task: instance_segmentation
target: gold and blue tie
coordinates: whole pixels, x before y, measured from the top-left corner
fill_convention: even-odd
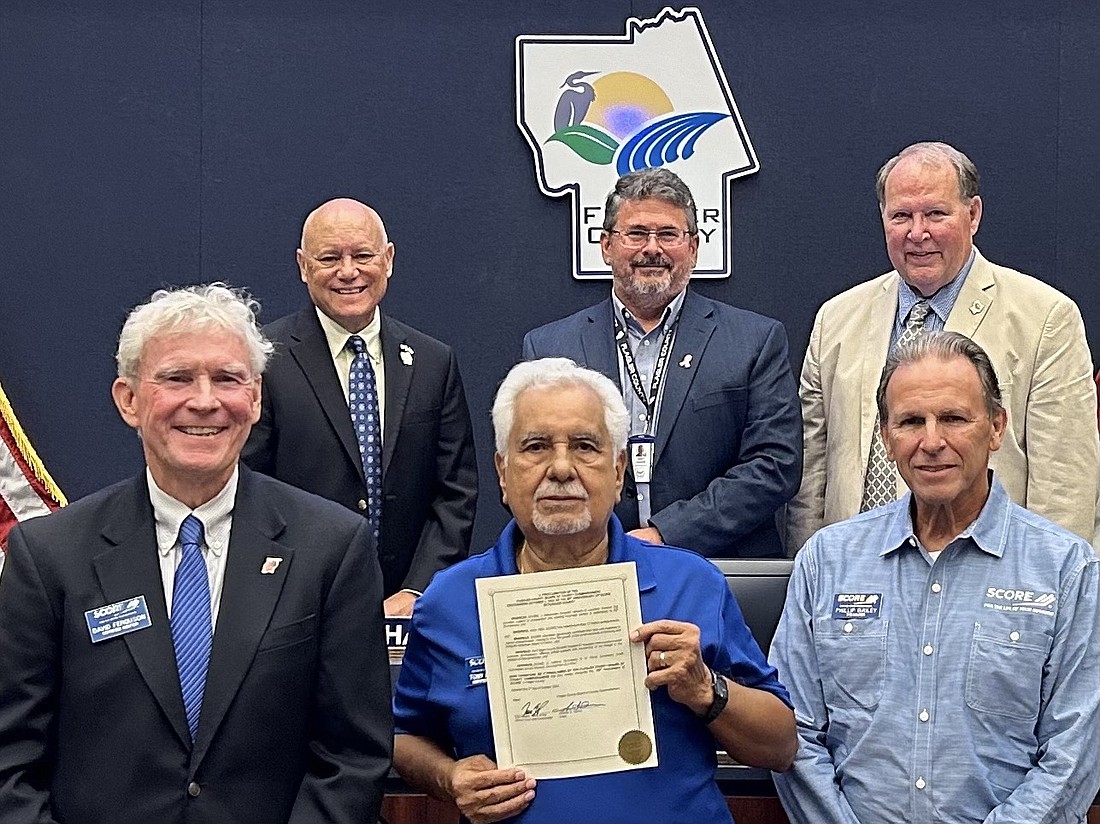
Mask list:
[[[872,435],[872,440],[865,477],[862,501],[860,511],[866,511],[892,502],[897,499],[897,484],[896,467],[888,458],[881,434],[879,418],[876,414]],[[895,346],[901,346],[907,344],[923,333],[926,318],[930,309],[929,301],[919,301],[912,307],[908,318]]]

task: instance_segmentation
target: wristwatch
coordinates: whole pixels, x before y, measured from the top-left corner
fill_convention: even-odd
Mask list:
[[[728,686],[724,677],[712,669],[711,671],[712,681],[712,689],[713,699],[711,705],[701,719],[704,724],[708,725],[717,719],[727,705],[729,696],[728,691]]]

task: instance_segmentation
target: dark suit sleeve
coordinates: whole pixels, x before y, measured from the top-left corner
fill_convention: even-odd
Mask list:
[[[59,640],[57,620],[38,570],[29,554],[20,530],[16,528],[9,536],[7,560],[0,582],[0,824],[42,824],[53,821],[50,809],[51,759],[49,739],[54,718]]]
[[[393,732],[390,677],[384,640],[385,630],[381,609],[382,579],[367,520],[360,521],[326,598],[321,627],[320,665],[311,716],[313,730],[309,747],[307,768],[288,824],[363,824],[376,821],[381,806],[384,779],[391,765]]]
[[[532,340],[532,333],[529,332],[525,334],[522,345],[522,349],[521,360],[526,361],[536,359],[540,356],[536,353],[533,341]]]
[[[278,430],[274,423],[271,393],[266,385],[262,385],[261,418],[252,428],[241,454],[241,460],[252,469],[258,472],[273,476],[275,475],[275,458],[277,451]]]
[[[419,592],[425,590],[434,573],[468,556],[478,491],[478,476],[472,424],[455,354],[450,351],[442,403],[436,459],[435,495],[419,539],[411,565],[402,586]]]
[[[675,502],[651,515],[650,522],[657,527],[666,543],[690,548],[708,556],[719,555],[775,514],[798,489],[802,464],[802,426],[796,387],[789,363],[786,334],[781,324],[774,322],[750,371],[746,416],[736,462],[695,496]],[[700,437],[698,449],[706,449],[706,438]],[[722,432],[706,433],[704,437],[722,437]]]

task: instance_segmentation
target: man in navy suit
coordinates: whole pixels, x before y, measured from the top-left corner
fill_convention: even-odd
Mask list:
[[[123,419],[139,434],[148,468],[141,474],[12,530],[0,593],[0,816],[2,824],[137,822],[216,824],[227,822],[371,822],[377,819],[392,746],[389,675],[383,635],[381,576],[366,521],[329,501],[240,467],[239,452],[260,413],[261,375],[271,348],[256,326],[252,301],[220,284],[157,293],[129,315],[120,337],[113,399]]]
[[[478,485],[472,426],[455,355],[448,346],[382,313],[378,308],[392,274],[395,249],[377,212],[356,200],[341,198],[322,204],[306,218],[296,260],[313,304],[266,327],[265,332],[280,347],[264,377],[262,415],[244,450],[243,459],[252,468],[339,503],[369,519],[378,531],[379,559],[383,573],[386,615],[409,616],[416,596],[424,590],[434,573],[468,555]],[[381,502],[373,501],[360,446],[349,412],[350,373],[356,356],[352,351],[353,337],[361,340],[373,374],[383,424],[381,432]]]
[[[799,487],[802,457],[802,429],[795,383],[790,369],[786,332],[778,321],[697,295],[687,287],[699,246],[694,199],[680,177],[665,169],[650,169],[623,175],[607,198],[601,240],[603,257],[613,274],[612,297],[592,307],[527,333],[523,345],[524,359],[563,356],[607,375],[621,387],[632,421],[627,479],[616,513],[632,534],[652,542],[688,547],[712,557],[782,556],[783,550],[775,515]]]

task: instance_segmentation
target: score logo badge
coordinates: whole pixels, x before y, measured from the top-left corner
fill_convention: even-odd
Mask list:
[[[730,243],[732,214],[730,180],[758,171],[759,164],[699,9],[665,9],[652,19],[629,18],[623,35],[520,35],[516,41],[517,121],[533,152],[538,186],[546,196],[571,198],[574,278],[583,280],[610,278],[610,268],[603,262],[599,244],[604,199],[620,175],[647,168],[666,167],[678,174],[690,188],[697,202],[700,245],[695,277],[717,278],[731,275]]]

